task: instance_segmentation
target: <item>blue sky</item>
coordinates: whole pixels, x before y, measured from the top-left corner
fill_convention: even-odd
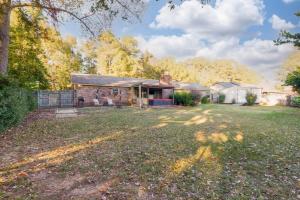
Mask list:
[[[130,35],[136,37],[142,50],[147,50],[159,57],[172,56],[179,60],[194,57],[203,57],[213,59],[231,59],[248,66],[263,75],[265,79],[265,84],[273,84],[276,79],[278,70],[287,56],[291,54],[294,48],[289,45],[275,46],[272,40],[276,39],[281,29],[285,29],[294,32],[299,32],[300,28],[300,20],[293,14],[300,10],[300,0],[215,0],[215,3],[204,7],[196,0],[188,0],[177,6],[175,10],[170,11],[164,0],[158,1],[150,0],[140,23],[129,23],[117,20],[113,23],[112,30],[118,36]],[[81,32],[79,25],[75,23],[67,23],[60,28],[63,35],[73,35],[79,38],[86,37]]]

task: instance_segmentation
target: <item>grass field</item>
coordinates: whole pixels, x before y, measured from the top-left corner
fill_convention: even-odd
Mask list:
[[[300,199],[300,109],[281,107],[246,107],[219,105],[205,105],[192,108],[149,109],[140,111],[134,108],[112,109],[85,108],[80,110],[81,115],[76,118],[57,119],[48,117],[39,119],[7,132],[1,136],[0,147],[0,198],[43,199],[202,199]]]

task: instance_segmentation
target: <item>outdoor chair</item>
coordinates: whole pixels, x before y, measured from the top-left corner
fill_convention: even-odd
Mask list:
[[[108,106],[114,106],[116,104],[114,104],[112,99],[108,98],[107,99]]]

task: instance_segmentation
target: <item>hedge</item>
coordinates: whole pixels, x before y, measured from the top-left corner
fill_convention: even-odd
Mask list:
[[[193,97],[194,97],[191,93],[185,92],[176,92],[174,95],[175,104],[178,105],[189,106],[191,106],[195,105]]]
[[[36,98],[34,97],[33,92],[27,89],[19,87],[17,84],[3,77],[0,77],[0,133],[10,127],[18,123],[23,120],[27,113],[35,109],[37,104]]]
[[[291,105],[293,106],[300,107],[300,96],[296,97],[293,97],[292,100]]]

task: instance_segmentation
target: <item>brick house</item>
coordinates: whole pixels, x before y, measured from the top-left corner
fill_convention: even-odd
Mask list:
[[[73,73],[75,74],[71,74],[71,79],[73,88],[76,92],[76,96],[84,99],[84,105],[94,105],[94,99],[97,99],[101,104],[105,105],[109,99],[115,103],[119,103],[125,105],[140,105],[144,104],[155,105],[172,105],[173,103],[172,95],[174,91],[181,90],[186,90],[190,91],[194,93],[197,92],[200,94],[209,93],[209,89],[198,84],[194,83],[185,83],[173,81],[170,75],[165,75],[159,80],[135,78],[121,77],[106,76],[86,74],[77,74]]]

